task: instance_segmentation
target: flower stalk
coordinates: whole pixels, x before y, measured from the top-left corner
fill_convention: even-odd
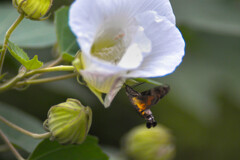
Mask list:
[[[0,85],[0,93],[7,90],[12,87],[19,81],[23,78],[26,72],[26,70],[22,69],[23,70],[19,72],[18,75],[13,78],[2,85]]]
[[[76,73],[72,73],[70,74],[69,74],[61,76],[46,78],[39,79],[33,80],[28,80],[19,82],[15,85],[18,87],[25,85],[34,84],[46,83],[55,81],[67,79],[72,78],[77,76],[77,75]]]
[[[56,66],[44,68],[42,68],[30,71],[23,74],[24,73],[20,73],[16,76],[7,82],[2,85],[0,85],[0,93],[9,89],[15,86],[19,87],[20,86],[24,85],[35,84],[51,82],[65,79],[72,78],[78,75],[75,74],[75,73],[54,77],[39,79],[34,79],[37,78],[43,73],[53,72],[58,71],[74,71],[74,67],[73,66],[69,66],[61,65],[60,66]],[[29,77],[26,81],[22,79],[26,78]],[[31,77],[29,76],[33,76]]]
[[[63,60],[61,56],[59,57],[55,60],[51,62],[50,61],[48,65],[48,63],[44,65],[45,68],[50,67],[56,66],[56,65],[60,64],[62,60]],[[26,79],[28,80],[32,80],[37,78],[41,76],[43,74],[36,74],[28,78]]]
[[[17,159],[18,160],[25,160],[14,147],[3,132],[0,130],[0,135],[5,142],[8,146],[9,148],[15,156]]]
[[[45,68],[42,68],[30,71],[27,73],[26,73],[25,77],[27,77],[31,76],[35,74],[42,73],[50,72],[61,71],[74,71],[74,67],[72,66],[67,66],[62,65],[58,66]]]
[[[0,117],[0,121],[1,121],[10,127],[26,135],[36,139],[42,139],[49,138],[51,134],[48,132],[40,134],[34,133],[33,133],[22,128],[18,126],[7,120],[1,116]]]
[[[3,45],[3,48],[1,52],[0,63],[0,74],[1,76],[4,61],[6,52],[7,50],[7,44],[10,37],[12,33],[20,23],[23,19],[24,18],[24,14],[20,14],[18,18],[16,20],[8,30],[6,33]]]

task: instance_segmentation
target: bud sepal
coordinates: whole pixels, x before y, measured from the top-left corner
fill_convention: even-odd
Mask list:
[[[51,107],[48,113],[48,117],[46,121],[44,123],[44,128],[50,132],[51,132],[51,135],[50,140],[55,140],[62,144],[81,144],[85,139],[89,131],[92,121],[92,111],[90,107],[84,107],[78,100],[74,99],[67,99],[67,101]]]
[[[53,2],[53,0],[12,0],[13,6],[17,9],[20,14],[24,14],[26,18],[28,18],[32,20],[44,20],[48,18],[49,16],[44,17],[47,14],[51,7]]]

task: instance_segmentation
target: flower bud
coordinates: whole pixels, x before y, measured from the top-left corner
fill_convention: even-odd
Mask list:
[[[39,20],[44,19],[44,17],[47,13],[51,7],[52,3],[53,0],[11,0],[13,1],[13,5],[17,8],[19,13],[21,14],[24,13],[27,18],[35,20]]]
[[[91,125],[92,119],[92,111],[90,107],[84,107],[78,100],[74,99],[67,99],[67,101],[51,107],[48,113],[48,117],[47,119],[44,123],[44,128],[49,131],[50,131],[51,135],[50,141],[51,140],[55,140],[62,144],[81,144],[85,139],[87,135]]]
[[[155,128],[147,129],[144,124],[140,126],[136,127],[133,129],[124,137],[123,142],[123,146],[124,150],[129,157],[134,160],[172,160],[175,154],[175,148],[173,143],[172,142],[172,137],[169,132],[166,128],[160,125],[156,126]]]

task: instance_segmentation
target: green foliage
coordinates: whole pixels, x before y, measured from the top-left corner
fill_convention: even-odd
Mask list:
[[[30,156],[28,160],[51,160],[55,159],[60,160],[68,160],[66,159],[73,160],[108,160],[108,158],[106,154],[102,152],[100,148],[97,144],[97,140],[96,138],[92,136],[88,136],[86,140],[82,144],[78,145],[62,145],[55,141],[54,142],[47,140],[42,141],[37,147],[33,153]]]
[[[200,30],[212,33],[222,34],[234,36],[240,36],[240,18],[239,1],[237,0],[201,0],[171,0],[176,17],[177,22],[179,22],[179,24],[185,25],[194,29]]]
[[[7,74],[8,73],[5,73],[0,76],[0,80],[4,78]]]
[[[8,48],[12,56],[17,60],[24,66],[29,70],[40,68],[43,64],[42,62],[38,61],[38,56],[36,55],[30,60],[27,54],[23,50],[13,43],[9,41],[9,43],[8,41],[9,46]]]
[[[170,85],[171,90],[167,96],[162,99],[159,103],[151,108],[157,122],[168,127],[173,132],[177,152],[175,160],[192,160],[215,159],[219,160],[232,159],[240,159],[239,149],[240,147],[240,128],[239,124],[240,120],[239,100],[240,90],[240,79],[239,68],[240,50],[239,39],[240,31],[239,0],[171,0],[178,25],[186,42],[186,54],[181,65],[171,74],[155,80]],[[49,108],[49,104],[56,104],[63,101],[68,97],[79,98],[83,103],[92,107],[94,116],[91,132],[98,136],[102,144],[108,145],[112,149],[112,145],[119,146],[121,137],[132,128],[140,123],[145,123],[144,119],[141,118],[132,107],[123,89],[117,96],[109,109],[104,109],[102,105],[87,87],[78,85],[74,79],[54,83],[50,83],[29,88],[23,92],[10,91],[0,94],[0,100],[21,108],[40,118],[45,118],[46,113]],[[48,32],[37,31],[43,29],[40,27],[29,28],[34,23],[40,26],[43,22],[31,22],[26,19],[14,33],[11,40],[22,46],[27,46],[31,47],[35,45],[40,54],[46,61],[50,60],[50,56],[51,49],[40,51],[37,45],[47,42],[49,39],[42,33],[49,35],[52,31],[52,24]],[[66,61],[72,61],[78,49],[74,36],[69,29],[67,16],[68,12],[68,7],[59,9],[56,15],[56,25],[58,41],[58,46],[60,51]],[[51,156],[49,159],[71,159],[64,156],[74,156],[85,151],[81,151],[75,148],[83,146],[61,146],[57,143],[46,140],[39,145],[30,157],[36,159],[45,152]],[[34,130],[34,126],[40,129],[40,124],[32,126],[24,124],[34,122],[25,115],[11,111],[11,107],[1,103],[0,108],[0,114],[9,120],[27,129],[40,133],[43,131]],[[39,141],[31,146],[33,139],[11,129],[1,123],[0,127],[7,135],[13,143],[31,152]],[[0,9],[0,43],[2,43],[5,32],[9,26],[15,20],[11,18],[10,8],[1,4]],[[43,37],[33,40],[26,40],[24,39],[37,33]],[[52,156],[49,151],[56,146],[65,148],[59,153],[56,149]],[[154,86],[147,84],[139,87],[144,87],[148,89]],[[5,63],[5,68],[10,68],[10,63]],[[24,104],[34,104],[34,109],[27,105]],[[118,159],[119,147],[116,152],[116,159]],[[6,106],[5,111],[1,110],[2,106]],[[65,3],[62,1],[53,1],[56,3]],[[24,23],[29,23],[28,27]],[[71,47],[71,44],[77,48]],[[3,159],[0,153],[0,159]],[[26,103],[26,96],[28,99]],[[39,42],[39,40],[45,38]]]
[[[35,118],[11,106],[0,102],[0,115],[9,121],[25,129],[27,129],[33,132],[39,133],[43,133],[44,131],[41,122]],[[0,128],[6,135],[10,140],[13,143],[25,150],[29,152],[32,152],[37,145],[40,141],[41,140],[36,140],[17,131],[4,124],[0,121]]]
[[[55,23],[56,27],[57,39],[59,51],[63,56],[64,60],[71,62],[79,49],[79,47],[76,41],[76,38],[71,31],[68,24],[68,15],[69,7],[65,7],[61,8],[55,12]]]
[[[26,19],[25,18],[21,24],[16,29],[13,33],[10,39],[20,46],[23,47],[34,48],[38,47],[38,48],[42,47],[46,47],[54,44],[56,40],[56,37],[53,24],[47,21],[33,21]],[[11,4],[7,3],[5,4],[1,3],[0,8],[0,45],[4,44],[3,43],[4,37],[6,32],[11,25],[16,19],[18,15],[19,15],[17,11]]]

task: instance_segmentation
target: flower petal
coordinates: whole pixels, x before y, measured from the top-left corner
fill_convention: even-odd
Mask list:
[[[123,83],[124,85],[125,79],[121,78],[117,78],[119,79],[116,79],[114,83],[111,88],[111,89],[106,95],[104,99],[104,104],[105,108],[109,107],[112,101],[116,95],[122,87]]]
[[[135,43],[131,45],[128,49],[123,57],[119,63],[118,66],[123,67],[123,68],[126,67],[129,69],[134,69],[138,67],[141,63],[143,59],[141,50],[140,50],[138,45]]]
[[[144,32],[144,28],[142,27],[138,27],[138,31],[136,33],[134,38],[133,39],[132,44],[131,44],[126,52],[122,58],[118,65],[119,66],[123,68],[131,69],[135,69],[135,68],[139,67],[143,60],[143,58],[151,52],[151,42],[146,36]]]
[[[107,26],[107,22],[108,23],[114,24],[120,28],[121,28],[121,25],[128,25],[128,23],[132,23],[132,17],[140,13],[150,10],[156,11],[159,15],[164,16],[172,23],[175,24],[175,17],[173,13],[171,5],[169,0],[110,0],[112,1],[106,0],[76,0],[71,6],[70,11],[70,19],[69,23],[72,30],[77,37],[82,50],[85,54],[89,53],[96,34],[98,30],[102,25]]]
[[[107,93],[111,90],[112,86],[116,80],[117,79],[121,76],[116,73],[112,74],[101,72],[100,73],[98,72],[86,70],[80,70],[81,75],[82,75],[85,82],[89,85],[93,87],[98,91],[102,93]]]
[[[105,74],[99,74],[90,72],[85,70],[82,70],[80,71],[89,88],[97,97],[100,101],[106,108],[109,107],[112,101],[118,92],[121,88],[125,81],[125,79],[117,75]],[[104,93],[106,93],[106,95],[103,102],[102,95]]]
[[[143,62],[139,68],[130,72],[126,77],[150,77],[163,76],[170,73],[174,71],[177,66],[181,63],[184,53],[185,43],[180,32],[174,24],[164,17],[160,16],[154,11],[149,11],[136,16],[138,22],[144,29],[146,36],[151,40],[152,44],[152,50],[150,54],[145,57]]]

